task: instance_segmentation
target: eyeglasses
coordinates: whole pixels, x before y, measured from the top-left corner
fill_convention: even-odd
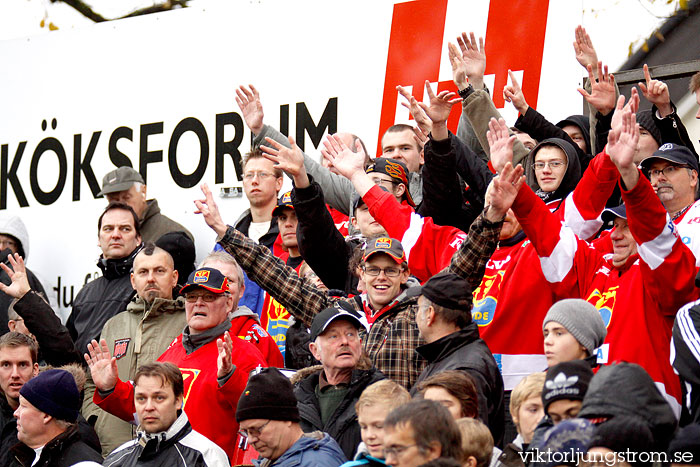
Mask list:
[[[252,437],[259,438],[261,435],[264,428],[273,420],[269,420],[257,428],[253,427],[246,429],[242,429],[238,431],[238,434],[246,438]]]
[[[205,302],[209,303],[213,302],[222,296],[226,295],[227,293],[222,294],[204,293],[203,294],[197,293],[188,293],[190,294],[185,294],[185,298],[186,302],[192,303],[196,303],[200,297]]]
[[[681,169],[689,169],[692,167],[685,165],[680,165],[676,166],[670,165],[662,169],[651,169],[646,172],[649,177],[653,176],[658,178],[661,174],[666,178],[668,178],[675,173]]]
[[[540,162],[536,162],[532,164],[532,167],[536,170],[543,170],[547,165],[550,169],[554,170],[566,165],[565,163],[566,162],[554,160],[556,161]]]
[[[381,268],[373,266],[363,266],[363,270],[367,275],[372,276],[379,276],[381,272],[385,272],[384,273],[386,277],[398,277],[402,270],[401,268],[395,267]]]
[[[417,444],[412,444],[404,446],[400,445],[396,445],[387,447],[384,448],[384,453],[386,459],[391,455],[398,457],[401,457],[403,453],[407,450],[412,447],[417,446]]]
[[[384,183],[388,183],[392,185],[397,185],[400,183],[399,182],[392,180],[387,180],[377,177],[372,177],[371,179],[374,184],[377,185],[381,185]]]
[[[269,172],[261,171],[250,171],[252,172],[248,172],[243,175],[243,179],[248,181],[252,180],[257,176],[259,179],[264,180],[274,176],[274,174]]]

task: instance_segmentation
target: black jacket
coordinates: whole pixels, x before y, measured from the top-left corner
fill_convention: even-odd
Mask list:
[[[11,448],[18,443],[17,434],[17,427],[16,420],[13,415],[14,410],[9,405],[5,397],[0,395],[0,467],[6,467],[12,465],[16,462],[13,457]],[[98,437],[94,430],[80,414],[78,420],[77,430],[83,443],[99,454],[101,450],[100,442]]]
[[[167,431],[154,434],[148,434],[143,431],[139,431],[136,439],[122,445],[109,454],[105,460],[102,466],[117,467],[155,466],[181,467],[216,467],[229,465],[225,452],[217,445],[192,429],[185,413],[181,412],[179,416]]]
[[[102,458],[99,453],[82,441],[77,425],[73,425],[67,430],[53,439],[44,446],[39,460],[35,467],[68,467],[83,461],[92,461],[101,464]],[[18,466],[27,467],[31,466],[35,458],[35,451],[22,443],[18,443],[11,449],[12,461],[12,466]]]
[[[357,294],[357,278],[350,270],[349,264],[355,248],[363,242],[359,239],[351,239],[347,241],[337,229],[326,206],[322,190],[319,184],[309,176],[311,184],[306,188],[294,188],[291,193],[292,200],[298,220],[297,233],[300,254],[327,288],[342,290],[349,294]]]
[[[366,387],[375,382],[385,379],[384,375],[377,369],[373,368],[369,370],[353,370],[347,394],[334,413],[328,420],[326,426],[322,422],[319,402],[315,392],[319,379],[320,371],[314,373],[299,381],[294,390],[301,419],[300,426],[304,432],[321,431],[328,433],[338,444],[347,458],[352,459],[358,446],[361,441],[360,430],[355,409],[355,404]]]
[[[126,310],[127,305],[136,293],[131,284],[130,275],[135,255],[141,250],[138,246],[129,256],[120,259],[108,260],[100,259],[97,266],[102,270],[103,276],[88,283],[80,291],[73,302],[72,311],[66,324],[78,352],[83,353],[87,351],[87,344],[94,339],[99,339],[104,324],[112,317],[121,312]]]
[[[471,322],[467,327],[431,343],[418,346],[416,351],[428,361],[428,365],[418,378],[417,384],[433,375],[450,370],[458,370],[465,371],[474,380],[478,393],[479,418],[488,426],[493,436],[495,445],[502,446],[505,427],[504,391],[503,380],[494,357],[486,344],[480,337],[476,323]]]
[[[639,417],[647,423],[654,437],[655,445],[647,449],[652,452],[665,451],[677,428],[677,420],[670,406],[658,389],[652,379],[641,366],[632,363],[623,362],[601,367],[591,381],[578,417],[593,419],[604,417],[608,418],[620,415]]]
[[[425,217],[431,217],[436,224],[453,226],[467,233],[472,223],[483,210],[485,192],[493,176],[486,163],[464,143],[449,132],[448,140],[436,141],[431,138],[424,147],[425,162],[422,173],[423,179],[423,200],[419,214]],[[464,181],[470,187],[464,191]]]
[[[39,359],[50,365],[57,367],[71,363],[83,363],[83,358],[77,351],[68,330],[60,321],[51,308],[38,293],[32,290],[15,303],[14,309],[24,320],[25,326],[35,337],[39,345]]]
[[[652,118],[660,132],[662,140],[660,144],[671,143],[686,146],[698,159],[698,155],[690,138],[686,128],[676,111],[676,106],[671,102],[673,112],[669,115],[660,120],[657,116],[657,108],[654,104],[651,110]]]

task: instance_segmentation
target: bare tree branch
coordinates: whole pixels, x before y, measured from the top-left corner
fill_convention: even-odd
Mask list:
[[[112,18],[106,18],[93,10],[93,8],[82,0],[51,0],[52,3],[61,2],[73,8],[87,18],[95,22],[102,22],[149,14],[171,10],[177,7],[187,7],[189,0],[166,0],[162,3],[135,10],[123,16]]]

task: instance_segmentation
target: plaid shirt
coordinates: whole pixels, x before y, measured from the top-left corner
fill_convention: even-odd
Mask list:
[[[471,225],[467,238],[461,246],[459,250],[453,255],[451,263],[449,267],[449,271],[458,275],[467,281],[474,291],[479,286],[483,278],[487,262],[493,254],[498,244],[500,232],[503,224],[503,221],[493,223],[485,219],[482,214]]]
[[[317,313],[331,306],[341,298],[329,296],[328,293],[317,288],[304,278],[299,277],[295,271],[274,255],[265,247],[257,244],[229,225],[228,231],[218,243],[235,258],[251,279],[261,286],[293,315],[308,327]],[[375,321],[368,332],[360,328],[360,335],[365,350],[373,364],[389,378],[409,389],[415,382],[426,364],[425,360],[415,351],[416,346],[426,343],[420,338],[415,319],[417,308],[417,297],[407,298],[403,292],[387,306],[387,310]],[[354,298],[346,301],[364,317],[363,303],[367,296],[362,295],[360,300]]]

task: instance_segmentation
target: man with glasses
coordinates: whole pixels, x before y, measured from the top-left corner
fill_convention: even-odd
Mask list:
[[[359,334],[364,348],[375,367],[387,376],[408,389],[414,384],[426,363],[414,350],[421,342],[415,320],[417,308],[416,298],[407,296],[406,285],[410,274],[406,255],[400,241],[387,236],[376,238],[368,242],[361,261],[360,281],[365,292],[347,301],[352,308],[360,313],[365,329],[361,329]],[[205,222],[217,233],[219,244],[235,258],[248,275],[279,301],[294,316],[310,327],[315,316],[340,299],[327,291],[319,289],[303,278],[268,251],[248,239],[233,227],[229,227],[223,222],[211,192],[204,184],[202,188],[205,198],[194,201],[199,213],[203,215]],[[469,235],[465,241],[472,250],[474,281],[480,281],[484,266],[496,245],[499,231],[510,204],[494,202],[471,227],[482,235]],[[505,177],[492,183],[493,189],[515,187],[523,182],[518,178],[523,169],[517,169],[513,178]],[[472,244],[470,238],[479,238],[479,243]],[[481,242],[485,235],[490,241]]]
[[[183,408],[187,414],[194,429],[213,441],[223,449],[232,460],[237,453],[237,433],[238,425],[235,419],[236,405],[246,383],[250,370],[266,365],[263,356],[253,345],[238,338],[232,339],[228,331],[232,327],[227,315],[234,299],[229,292],[227,278],[216,269],[204,267],[194,271],[181,291],[184,295],[187,324],[182,332],[159,357],[158,361],[174,363],[182,371],[185,384]],[[134,385],[120,380],[116,359],[112,358],[106,342],[103,338],[99,344],[95,340],[88,346],[89,354],[85,356],[97,389],[93,399],[99,407],[127,421],[132,421],[134,417]]]
[[[192,428],[187,416],[182,410],[182,404],[184,397],[184,387],[183,376],[178,368],[171,363],[156,362],[139,367],[134,378],[134,397],[136,413],[141,423],[137,432],[137,438],[122,445],[106,458],[102,465],[112,467],[129,467],[153,465],[178,465],[219,467],[230,465],[225,452],[218,446]]]
[[[657,195],[666,209],[671,219],[677,227],[684,243],[689,247],[696,257],[696,265],[700,267],[700,203],[696,202],[698,189],[698,160],[687,147],[670,143],[665,143],[658,150],[641,162],[642,171],[649,179]]]
[[[285,466],[314,467],[318,466],[336,467],[344,463],[346,459],[337,444],[328,434],[318,431],[305,433],[300,424],[300,413],[297,407],[297,402],[290,381],[277,368],[267,368],[255,371],[250,377],[237,406],[236,419],[241,429],[240,433],[256,450],[262,458],[252,461],[256,467],[280,467]]]
[[[458,461],[462,461],[462,448],[461,435],[454,419],[443,405],[431,400],[414,400],[391,411],[385,420],[384,429],[384,451],[386,465],[394,467],[416,467],[438,458],[450,458]]]
[[[472,302],[472,288],[469,283],[454,273],[444,271],[432,277],[420,288],[415,288],[410,291],[420,295],[418,300],[419,310],[416,316],[416,321],[421,335],[426,342],[415,350],[427,360],[428,365],[419,378],[418,383],[447,370],[458,370],[467,374],[473,379],[478,393],[478,418],[489,427],[496,445],[502,445],[504,430],[504,417],[505,413],[503,379],[493,355],[486,344],[479,336],[478,326],[471,316]]]

